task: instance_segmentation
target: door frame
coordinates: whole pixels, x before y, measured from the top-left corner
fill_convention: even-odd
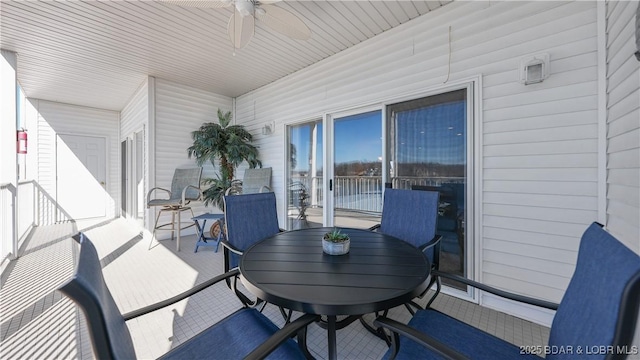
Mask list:
[[[125,208],[125,214],[120,214],[126,219],[137,222],[139,226],[144,226],[144,222],[148,211],[144,209],[142,218],[137,218],[138,208],[137,210],[138,203],[137,202],[139,195],[136,188],[136,178],[137,172],[136,163],[137,159],[136,138],[137,133],[142,133],[142,168],[141,168],[144,186],[146,191],[147,179],[144,177],[146,172],[145,167],[147,161],[146,156],[146,141],[145,126],[141,126],[132,131],[132,132],[121,138],[120,144],[126,143],[126,153],[125,164],[121,164],[121,170],[126,169],[127,174],[120,174],[126,178],[125,187],[120,190],[126,194],[126,204],[120,208]],[[146,201],[146,194],[143,192],[143,201]]]

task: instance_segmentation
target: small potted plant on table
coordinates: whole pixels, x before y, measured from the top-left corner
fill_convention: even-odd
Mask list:
[[[339,228],[334,228],[333,231],[325,233],[322,240],[323,250],[326,253],[330,255],[343,255],[349,253],[350,243],[350,239],[348,235],[341,232]]]

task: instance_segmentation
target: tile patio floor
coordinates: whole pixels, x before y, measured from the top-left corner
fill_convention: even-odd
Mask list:
[[[84,318],[72,303],[55,289],[73,273],[76,245],[70,236],[87,225],[71,222],[35,228],[22,247],[20,259],[11,263],[3,274],[0,295],[0,359],[93,359]],[[150,246],[125,220],[117,219],[83,230],[95,244],[101,259],[105,278],[121,311],[127,312],[169,297],[222,272],[222,252],[214,252],[212,248],[202,248],[194,254],[195,236],[182,237],[181,252],[176,252],[174,243],[168,240]],[[224,284],[218,284],[184,301],[127,323],[133,338],[137,356],[141,359],[154,359],[239,308],[240,303]],[[433,306],[438,309],[517,345],[546,345],[549,333],[548,328],[445,295],[440,295]],[[357,321],[338,332],[338,356],[342,359],[379,359],[386,350],[385,343],[364,330]],[[326,332],[316,326],[310,326],[308,344],[310,351],[319,359],[326,358]],[[281,325],[283,321],[277,308],[269,304],[264,312],[277,324]],[[408,321],[409,313],[403,308],[395,308],[390,316],[401,321]]]

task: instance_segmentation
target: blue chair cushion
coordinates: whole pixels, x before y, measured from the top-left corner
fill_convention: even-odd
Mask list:
[[[573,348],[589,346],[596,346],[612,344],[619,313],[621,301],[626,285],[632,277],[640,271],[640,257],[595,223],[583,233],[578,254],[576,269],[555,315],[551,329],[549,341],[549,346],[573,346]],[[608,354],[604,351],[593,355],[590,359],[605,358]],[[546,359],[555,359],[564,358],[564,354],[552,354]]]
[[[438,192],[428,191],[419,191],[385,188],[383,204],[383,212],[379,231],[385,234],[397,237],[414,246],[419,247],[426,244],[433,239],[436,233],[437,224]],[[426,254],[431,263],[434,259],[434,253],[433,248],[429,248]]]
[[[237,311],[195,337],[178,346],[159,359],[183,359],[187,360],[198,359],[223,359],[228,360],[244,358],[252,351],[264,342],[272,335],[279,330],[272,322],[256,309],[247,308]],[[289,339],[281,345],[266,358],[268,359],[305,359],[295,340]]]
[[[540,359],[539,357],[529,354],[521,354],[520,348],[485,332],[435,310],[421,310],[416,313],[408,325],[454,349],[470,358],[491,360],[498,359]],[[405,359],[409,360],[422,359],[442,359],[439,355],[431,352],[423,346],[401,335],[400,340],[400,350],[396,358],[400,360]],[[390,359],[391,349],[385,355],[382,359]]]
[[[252,245],[261,240],[276,234],[280,231],[277,214],[276,199],[274,192],[266,192],[268,193],[249,194],[225,196],[225,219],[227,230],[228,242],[239,250],[244,251]],[[229,270],[238,266],[240,257],[236,254],[231,253],[229,257]]]

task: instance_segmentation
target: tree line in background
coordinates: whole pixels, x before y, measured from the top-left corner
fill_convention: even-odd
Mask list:
[[[404,177],[465,177],[465,164],[445,164],[429,162],[430,163],[402,163],[398,165],[397,176]],[[378,161],[355,161],[351,162],[337,164],[335,168],[335,176],[382,176],[382,163]],[[318,176],[322,176],[322,170],[319,169]]]

